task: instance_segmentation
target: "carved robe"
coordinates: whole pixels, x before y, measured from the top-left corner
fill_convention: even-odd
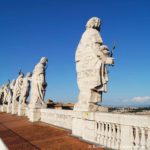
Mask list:
[[[30,105],[31,107],[33,106],[34,108],[34,105],[39,105],[39,106],[43,104],[44,104],[44,100],[46,88],[47,84],[45,80],[45,67],[42,63],[38,63],[35,67],[34,72],[33,70],[32,83],[31,99]]]
[[[101,53],[100,48],[103,43],[101,36],[98,30],[91,28],[87,28],[85,32],[83,34],[79,44],[77,48],[76,55],[76,62],[77,78],[78,86],[80,91],[79,100],[80,101],[84,102],[82,103],[91,102],[96,103],[102,100],[101,95],[102,97],[102,92],[106,92],[107,90],[106,86],[107,84],[108,79],[107,72],[104,62],[101,61],[100,56],[101,58]]]

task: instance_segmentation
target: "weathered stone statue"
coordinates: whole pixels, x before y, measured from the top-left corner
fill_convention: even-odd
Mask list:
[[[23,78],[23,83],[21,89],[21,95],[19,99],[19,103],[22,104],[26,104],[27,102],[26,101],[29,95],[30,89],[30,85],[32,74],[31,73],[27,73],[26,77]]]
[[[4,85],[3,92],[4,93],[3,104],[8,104],[9,90],[9,83],[8,83]]]
[[[31,73],[27,73],[26,77],[23,78],[23,81],[21,89],[21,94],[19,98],[18,113],[19,116],[23,116],[26,115],[27,101],[28,95],[29,97],[30,90],[30,86],[31,78],[32,74]]]
[[[32,77],[32,82],[31,87],[32,87],[31,91],[31,95],[30,100],[31,100],[29,106],[31,108],[39,108],[46,107],[46,104],[44,103],[44,99],[47,85],[45,77],[46,73],[46,71],[48,60],[46,57],[42,57],[44,58],[41,58],[40,62],[35,66]]]
[[[4,104],[3,103],[4,93],[3,88],[4,90],[4,85],[2,85],[2,87],[0,89],[0,105]]]
[[[93,17],[87,22],[86,26],[86,30],[83,34],[79,44],[76,51],[76,56],[75,60],[76,60],[77,81],[80,93],[79,96],[79,100],[77,104],[75,105],[74,110],[89,111],[97,111],[98,107],[97,103],[102,101],[102,93],[107,91],[108,74],[107,72],[106,65],[111,65],[114,63],[113,59],[110,55],[110,54],[109,50],[107,46],[103,45],[103,41],[99,31],[100,31],[101,22],[99,18],[95,17]]]
[[[2,91],[1,91],[3,96],[2,99],[2,105],[1,110],[2,112],[6,112],[7,111],[7,107],[9,102],[9,82],[7,83],[2,87]]]
[[[10,84],[11,95],[13,96],[15,86],[16,80],[12,80],[12,82]]]
[[[21,95],[21,91],[23,80],[24,74],[21,72],[20,72],[15,84],[13,96],[12,101],[12,114],[16,114],[18,109],[17,109],[19,101],[19,99]]]
[[[17,81],[14,80],[10,83],[9,81],[8,91],[7,102],[8,100],[7,113],[9,113],[11,112],[12,101],[14,89],[15,83]]]

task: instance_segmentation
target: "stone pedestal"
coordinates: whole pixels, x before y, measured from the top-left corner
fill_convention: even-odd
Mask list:
[[[13,114],[17,114],[18,112],[18,106],[14,105],[12,105],[12,109],[11,113]]]
[[[33,108],[35,109],[30,108],[28,111],[28,115],[29,121],[34,122],[40,121],[41,117],[41,113],[39,108]]]
[[[96,133],[95,135],[96,128],[95,119],[94,121],[95,117],[95,113],[94,112],[90,112],[86,111],[88,112],[75,112],[74,116],[73,114],[72,127],[72,134],[75,136],[82,138],[87,141],[95,142],[96,140]]]
[[[84,122],[86,121],[80,118],[73,118],[72,123],[72,135],[82,138],[83,136],[85,123]]]
[[[97,111],[102,112],[108,112],[108,107],[101,106],[94,104],[90,103],[85,105],[86,104],[77,103],[76,105],[75,103],[74,110],[77,111],[82,111],[83,112],[84,111],[97,112]]]
[[[25,116],[26,112],[26,105],[24,104],[19,104],[18,109],[18,116]]]
[[[98,105],[95,105],[91,103],[81,104],[83,103],[77,103],[76,105],[75,103],[74,110],[77,111],[91,111],[95,112],[98,111]]]
[[[29,109],[28,104],[25,111],[25,116],[28,117],[29,111]]]
[[[7,104],[6,106],[5,104],[1,106],[1,112],[7,112]]]
[[[108,107],[100,106],[98,106],[98,111],[101,112],[109,112],[109,111]]]
[[[10,104],[8,104],[7,109],[7,113],[11,113],[12,109],[12,105]]]
[[[28,113],[27,111],[28,115],[29,121],[34,122],[40,121],[41,117],[41,111],[39,110],[46,108],[47,107],[46,103],[41,104],[37,103],[33,104],[34,103],[30,103],[28,106]]]

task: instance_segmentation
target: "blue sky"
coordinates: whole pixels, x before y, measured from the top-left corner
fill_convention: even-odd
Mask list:
[[[101,33],[104,43],[111,48],[114,40],[116,42],[115,59],[115,67],[111,68],[109,75],[109,90],[107,94],[104,94],[103,105],[150,105],[150,1],[146,0],[128,0],[124,1],[118,0],[114,1],[110,0],[35,0],[0,0],[0,52],[1,57],[0,62],[0,83],[1,85],[7,81],[7,79],[15,79],[20,68],[25,72],[32,71],[36,63],[39,61],[40,57],[45,56],[49,58],[49,66],[47,72],[47,79],[48,85],[46,98],[50,98],[56,101],[60,101],[69,102],[67,101],[77,102],[78,90],[76,81],[75,60],[74,61],[75,51],[81,36],[85,29],[85,24],[90,17],[96,16],[102,19],[102,24]]]

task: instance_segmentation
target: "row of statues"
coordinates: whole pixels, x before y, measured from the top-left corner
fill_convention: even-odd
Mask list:
[[[21,70],[17,79],[12,81],[11,83],[10,80],[7,84],[3,85],[0,89],[0,101],[2,105],[7,105],[8,109],[8,113],[9,111],[12,112],[14,114],[16,114],[17,107],[26,107],[27,103],[27,100],[30,93],[30,96],[29,107],[34,109],[35,108],[41,108],[46,106],[46,104],[44,102],[45,93],[47,85],[45,77],[48,60],[46,57],[42,57],[40,61],[35,67],[33,73],[27,73],[25,77]],[[30,88],[31,90],[31,95],[30,92]]]
[[[97,103],[102,102],[102,93],[107,92],[108,74],[107,66],[114,65],[114,61],[113,57],[112,52],[110,52],[108,47],[104,44],[102,38],[100,34],[101,21],[98,17],[93,17],[86,23],[86,29],[82,36],[76,51],[75,62],[76,60],[77,81],[78,87],[80,91],[78,101],[75,106],[73,110],[80,111],[98,111],[100,107]],[[38,108],[45,107],[44,98],[46,90],[47,84],[45,80],[45,76],[47,65],[48,59],[43,56],[40,61],[35,67],[33,73],[28,73],[24,78],[24,74],[20,71],[18,78],[10,83],[10,82],[0,88],[0,99],[2,104],[6,104],[11,107],[13,112],[17,108],[19,103],[22,108],[27,104],[27,99],[29,96],[31,86],[30,100],[29,105],[30,108]]]

